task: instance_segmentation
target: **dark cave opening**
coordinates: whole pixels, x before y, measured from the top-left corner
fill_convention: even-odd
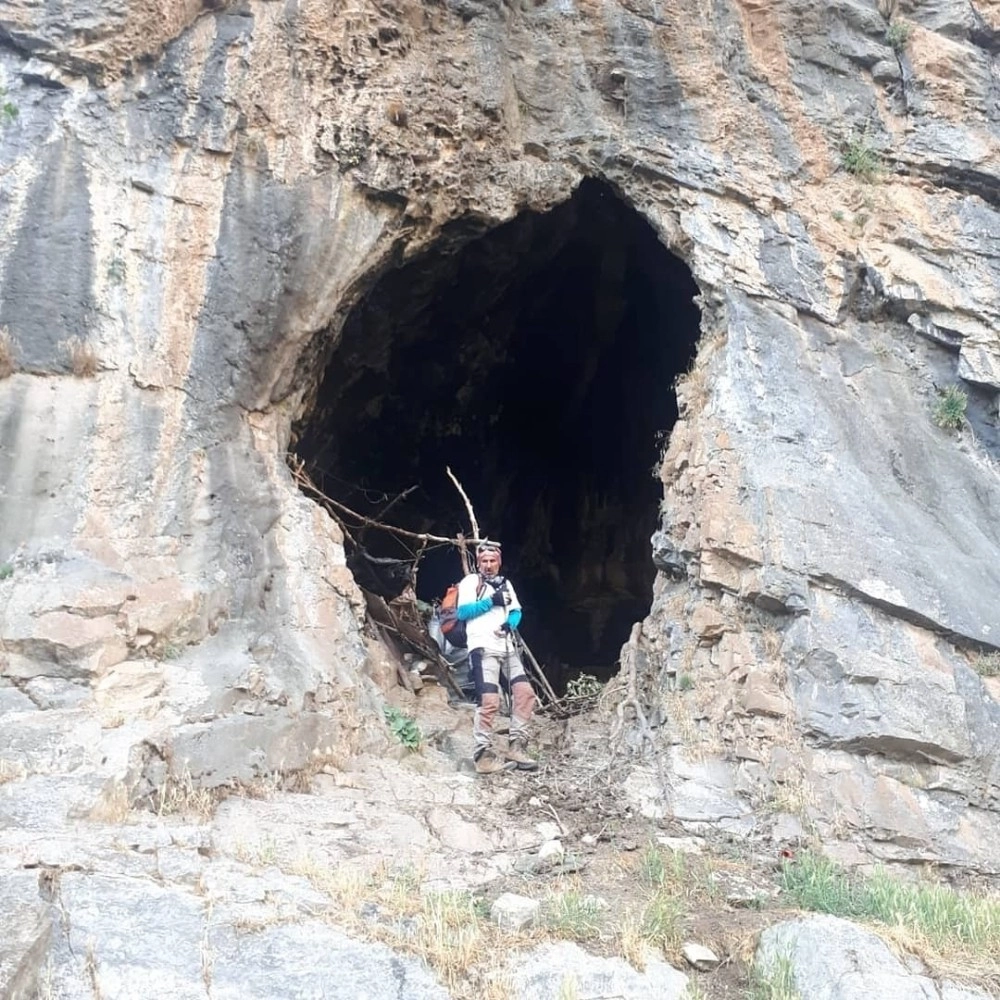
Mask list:
[[[384,273],[348,317],[318,389],[316,403],[296,428],[296,451],[323,492],[359,512],[374,517],[400,492],[416,486],[385,517],[407,530],[451,536],[469,527],[463,504],[444,470],[449,466],[469,494],[483,533],[504,543],[504,567],[524,605],[522,632],[558,691],[581,671],[610,679],[631,626],[649,612],[654,574],[649,539],[657,524],[661,487],[655,473],[659,453],[678,415],[673,383],[693,359],[700,323],[696,287],[688,267],[663,246],[651,226],[601,181],[585,180],[570,199],[545,213],[526,213],[483,234],[456,223],[429,252]],[[426,550],[417,569],[417,596],[430,603],[462,574],[457,551],[446,546]],[[376,556],[407,556],[404,542],[372,529],[360,533],[363,546]]]

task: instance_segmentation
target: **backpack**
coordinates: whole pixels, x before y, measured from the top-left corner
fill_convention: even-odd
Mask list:
[[[448,587],[441,601],[439,612],[440,627],[443,634],[451,646],[464,649],[467,645],[467,635],[466,622],[461,620],[457,616],[457,610],[459,586],[456,582]],[[481,578],[477,590],[477,600],[481,597],[487,585]]]

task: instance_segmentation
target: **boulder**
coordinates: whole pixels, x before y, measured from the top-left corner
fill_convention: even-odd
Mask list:
[[[688,980],[686,976],[661,960],[650,957],[643,972],[639,972],[622,959],[597,957],[569,941],[545,945],[519,957],[511,973],[514,984],[514,996],[519,1000],[555,1000],[567,996],[592,997],[626,997],[630,1000],[682,1000],[687,989]]]

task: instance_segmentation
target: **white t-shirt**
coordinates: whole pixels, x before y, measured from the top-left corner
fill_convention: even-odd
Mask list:
[[[468,650],[483,648],[492,652],[503,652],[510,648],[510,638],[494,634],[506,620],[508,611],[522,608],[512,585],[508,579],[506,586],[506,593],[510,602],[505,608],[493,606],[485,613],[467,620],[466,625]],[[491,598],[496,589],[488,583],[484,583],[478,574],[471,574],[460,580],[458,594],[458,605],[470,604],[484,598]]]

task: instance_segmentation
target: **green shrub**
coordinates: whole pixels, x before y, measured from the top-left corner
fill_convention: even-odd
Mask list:
[[[910,26],[905,22],[897,20],[893,20],[887,29],[885,35],[885,42],[897,53],[901,53],[905,48],[909,38],[910,32]]]
[[[0,87],[0,123],[6,124],[7,122],[15,120],[18,117],[19,111],[18,107],[10,101],[5,100],[7,92],[5,88]]]
[[[984,677],[995,677],[1000,676],[1000,652],[983,653],[976,657],[973,662],[973,666],[977,673]],[[2,574],[2,567],[0,567],[0,574]]]
[[[965,422],[965,417],[968,400],[967,394],[956,385],[951,385],[944,390],[935,404],[932,416],[935,424],[940,427],[947,430],[959,430]]]
[[[418,750],[422,742],[422,734],[415,720],[406,715],[396,708],[387,706],[383,710],[386,721],[391,731],[399,743],[410,750]]]
[[[604,685],[593,675],[584,673],[567,682],[566,697],[573,699],[588,699],[598,697],[603,690]]]
[[[873,181],[881,171],[882,165],[879,154],[870,143],[865,135],[851,139],[845,146],[841,155],[842,167],[854,176],[864,181]]]
[[[12,576],[14,572],[14,566],[10,563],[0,564],[0,581],[5,580]]]

